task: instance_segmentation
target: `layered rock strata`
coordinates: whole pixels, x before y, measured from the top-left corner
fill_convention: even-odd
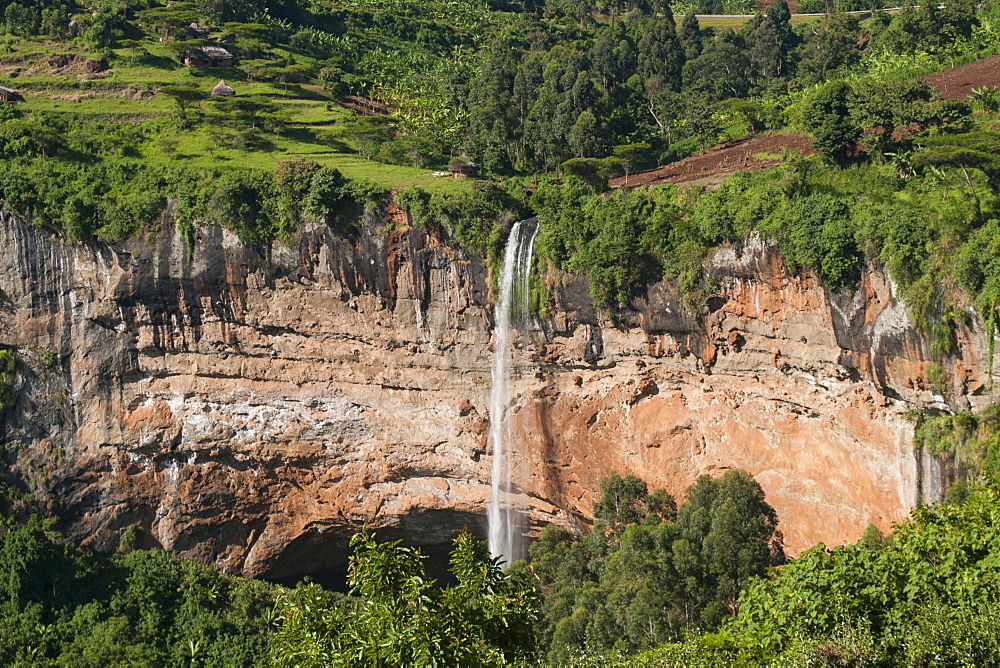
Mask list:
[[[0,220],[0,346],[17,348],[16,405],[4,412],[2,437],[8,469],[19,478],[22,497],[57,511],[78,540],[99,550],[113,550],[124,527],[138,525],[144,540],[241,574],[279,579],[344,571],[347,537],[364,524],[436,554],[462,526],[483,535],[491,463],[487,440],[492,321],[487,267],[420,229],[370,215],[351,238],[336,237],[322,224],[307,225],[291,246],[252,247],[218,226],[202,226],[189,243],[169,223],[126,246],[67,245],[55,233],[5,213]],[[987,342],[975,317],[957,335],[957,352],[942,365],[951,386],[940,396],[927,381],[930,352],[881,270],[867,268],[855,292],[831,295],[811,275],[789,275],[774,250],[757,241],[743,248],[722,248],[707,267],[718,289],[705,303],[689,306],[670,283],[655,284],[613,319],[594,310],[584,278],[548,273],[553,309],[518,341],[513,419],[523,452],[521,498],[536,528],[549,520],[576,527],[587,524],[600,479],[609,472],[634,473],[679,495],[698,475],[740,466],[757,477],[777,511],[789,550],[856,540],[870,521],[885,530],[919,499],[941,494],[935,463],[914,455],[906,410],[963,408],[990,402]]]

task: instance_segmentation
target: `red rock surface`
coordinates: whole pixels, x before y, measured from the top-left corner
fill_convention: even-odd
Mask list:
[[[344,570],[347,536],[364,524],[434,552],[464,526],[483,534],[490,470],[487,431],[492,319],[486,268],[419,230],[388,226],[374,217],[351,239],[333,238],[324,225],[307,227],[294,247],[273,246],[267,255],[213,225],[199,228],[193,249],[170,227],[136,247],[66,246],[54,234],[4,214],[0,220],[0,344],[20,348],[16,408],[3,414],[2,443],[28,497],[61,513],[74,536],[96,549],[113,550],[124,527],[138,524],[148,545],[156,544],[245,575],[281,578]],[[870,521],[885,529],[920,498],[936,499],[942,472],[911,450],[906,409],[984,404],[986,342],[978,321],[958,332],[958,353],[944,364],[952,382],[947,399],[933,395],[925,378],[930,352],[879,270],[866,270],[861,290],[831,295],[807,275],[789,275],[772,249],[756,241],[743,249],[722,248],[708,265],[719,293],[690,308],[670,284],[656,284],[613,322],[592,307],[585,280],[552,272],[547,277],[555,297],[554,313],[520,341],[513,415],[523,459],[522,496],[536,529],[549,520],[580,527],[588,522],[601,477],[613,471],[636,474],[679,495],[697,476],[742,466],[757,477],[775,506],[792,554],[821,540],[833,544],[856,540]]]

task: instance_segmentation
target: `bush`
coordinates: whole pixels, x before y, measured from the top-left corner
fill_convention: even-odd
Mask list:
[[[277,201],[277,184],[273,174],[260,170],[248,170],[244,172],[234,172],[223,175],[215,182],[215,191],[209,202],[210,213],[217,221],[238,234],[242,239],[254,243],[263,243],[273,238],[278,228]]]

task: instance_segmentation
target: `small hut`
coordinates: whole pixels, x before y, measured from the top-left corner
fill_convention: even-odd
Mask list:
[[[184,52],[183,63],[190,67],[231,67],[234,63],[234,56],[224,48],[216,46],[204,46],[189,49]]]
[[[225,80],[223,79],[212,89],[210,94],[213,96],[232,97],[236,94],[233,88],[226,84]]]
[[[12,104],[23,100],[23,98],[18,91],[8,88],[4,86],[0,86],[0,102]]]
[[[449,170],[451,174],[452,178],[473,178],[478,176],[479,168],[474,161],[466,160],[455,160],[449,166]]]
[[[187,35],[189,39],[204,39],[208,37],[211,31],[211,28],[198,25],[195,21],[187,27]]]

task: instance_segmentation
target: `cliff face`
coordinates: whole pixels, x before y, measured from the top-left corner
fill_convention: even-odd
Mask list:
[[[251,248],[217,226],[201,227],[191,249],[170,224],[131,246],[68,246],[51,233],[5,213],[0,220],[0,345],[18,347],[17,404],[4,414],[2,438],[8,467],[23,481],[22,493],[58,511],[82,543],[113,550],[123,527],[139,524],[145,540],[245,575],[284,578],[344,570],[347,537],[365,522],[387,536],[438,550],[464,525],[483,535],[491,464],[486,442],[492,319],[487,268],[424,233],[371,216],[353,239],[336,238],[322,224],[305,228],[293,247]],[[520,436],[522,498],[534,522],[586,523],[601,477],[613,471],[636,474],[679,495],[698,475],[740,466],[757,477],[778,513],[791,552],[822,542],[855,541],[870,521],[885,529],[921,496],[934,500],[935,463],[913,456],[905,410],[947,405],[927,385],[928,343],[913,328],[882,272],[869,269],[854,294],[830,294],[808,276],[789,276],[774,251],[759,243],[717,252],[709,268],[720,289],[697,311],[685,308],[671,284],[656,284],[613,324],[593,310],[584,279],[549,274],[555,310],[519,341],[512,419]],[[946,364],[951,407],[988,402],[987,343],[979,330],[960,330],[957,355]]]

